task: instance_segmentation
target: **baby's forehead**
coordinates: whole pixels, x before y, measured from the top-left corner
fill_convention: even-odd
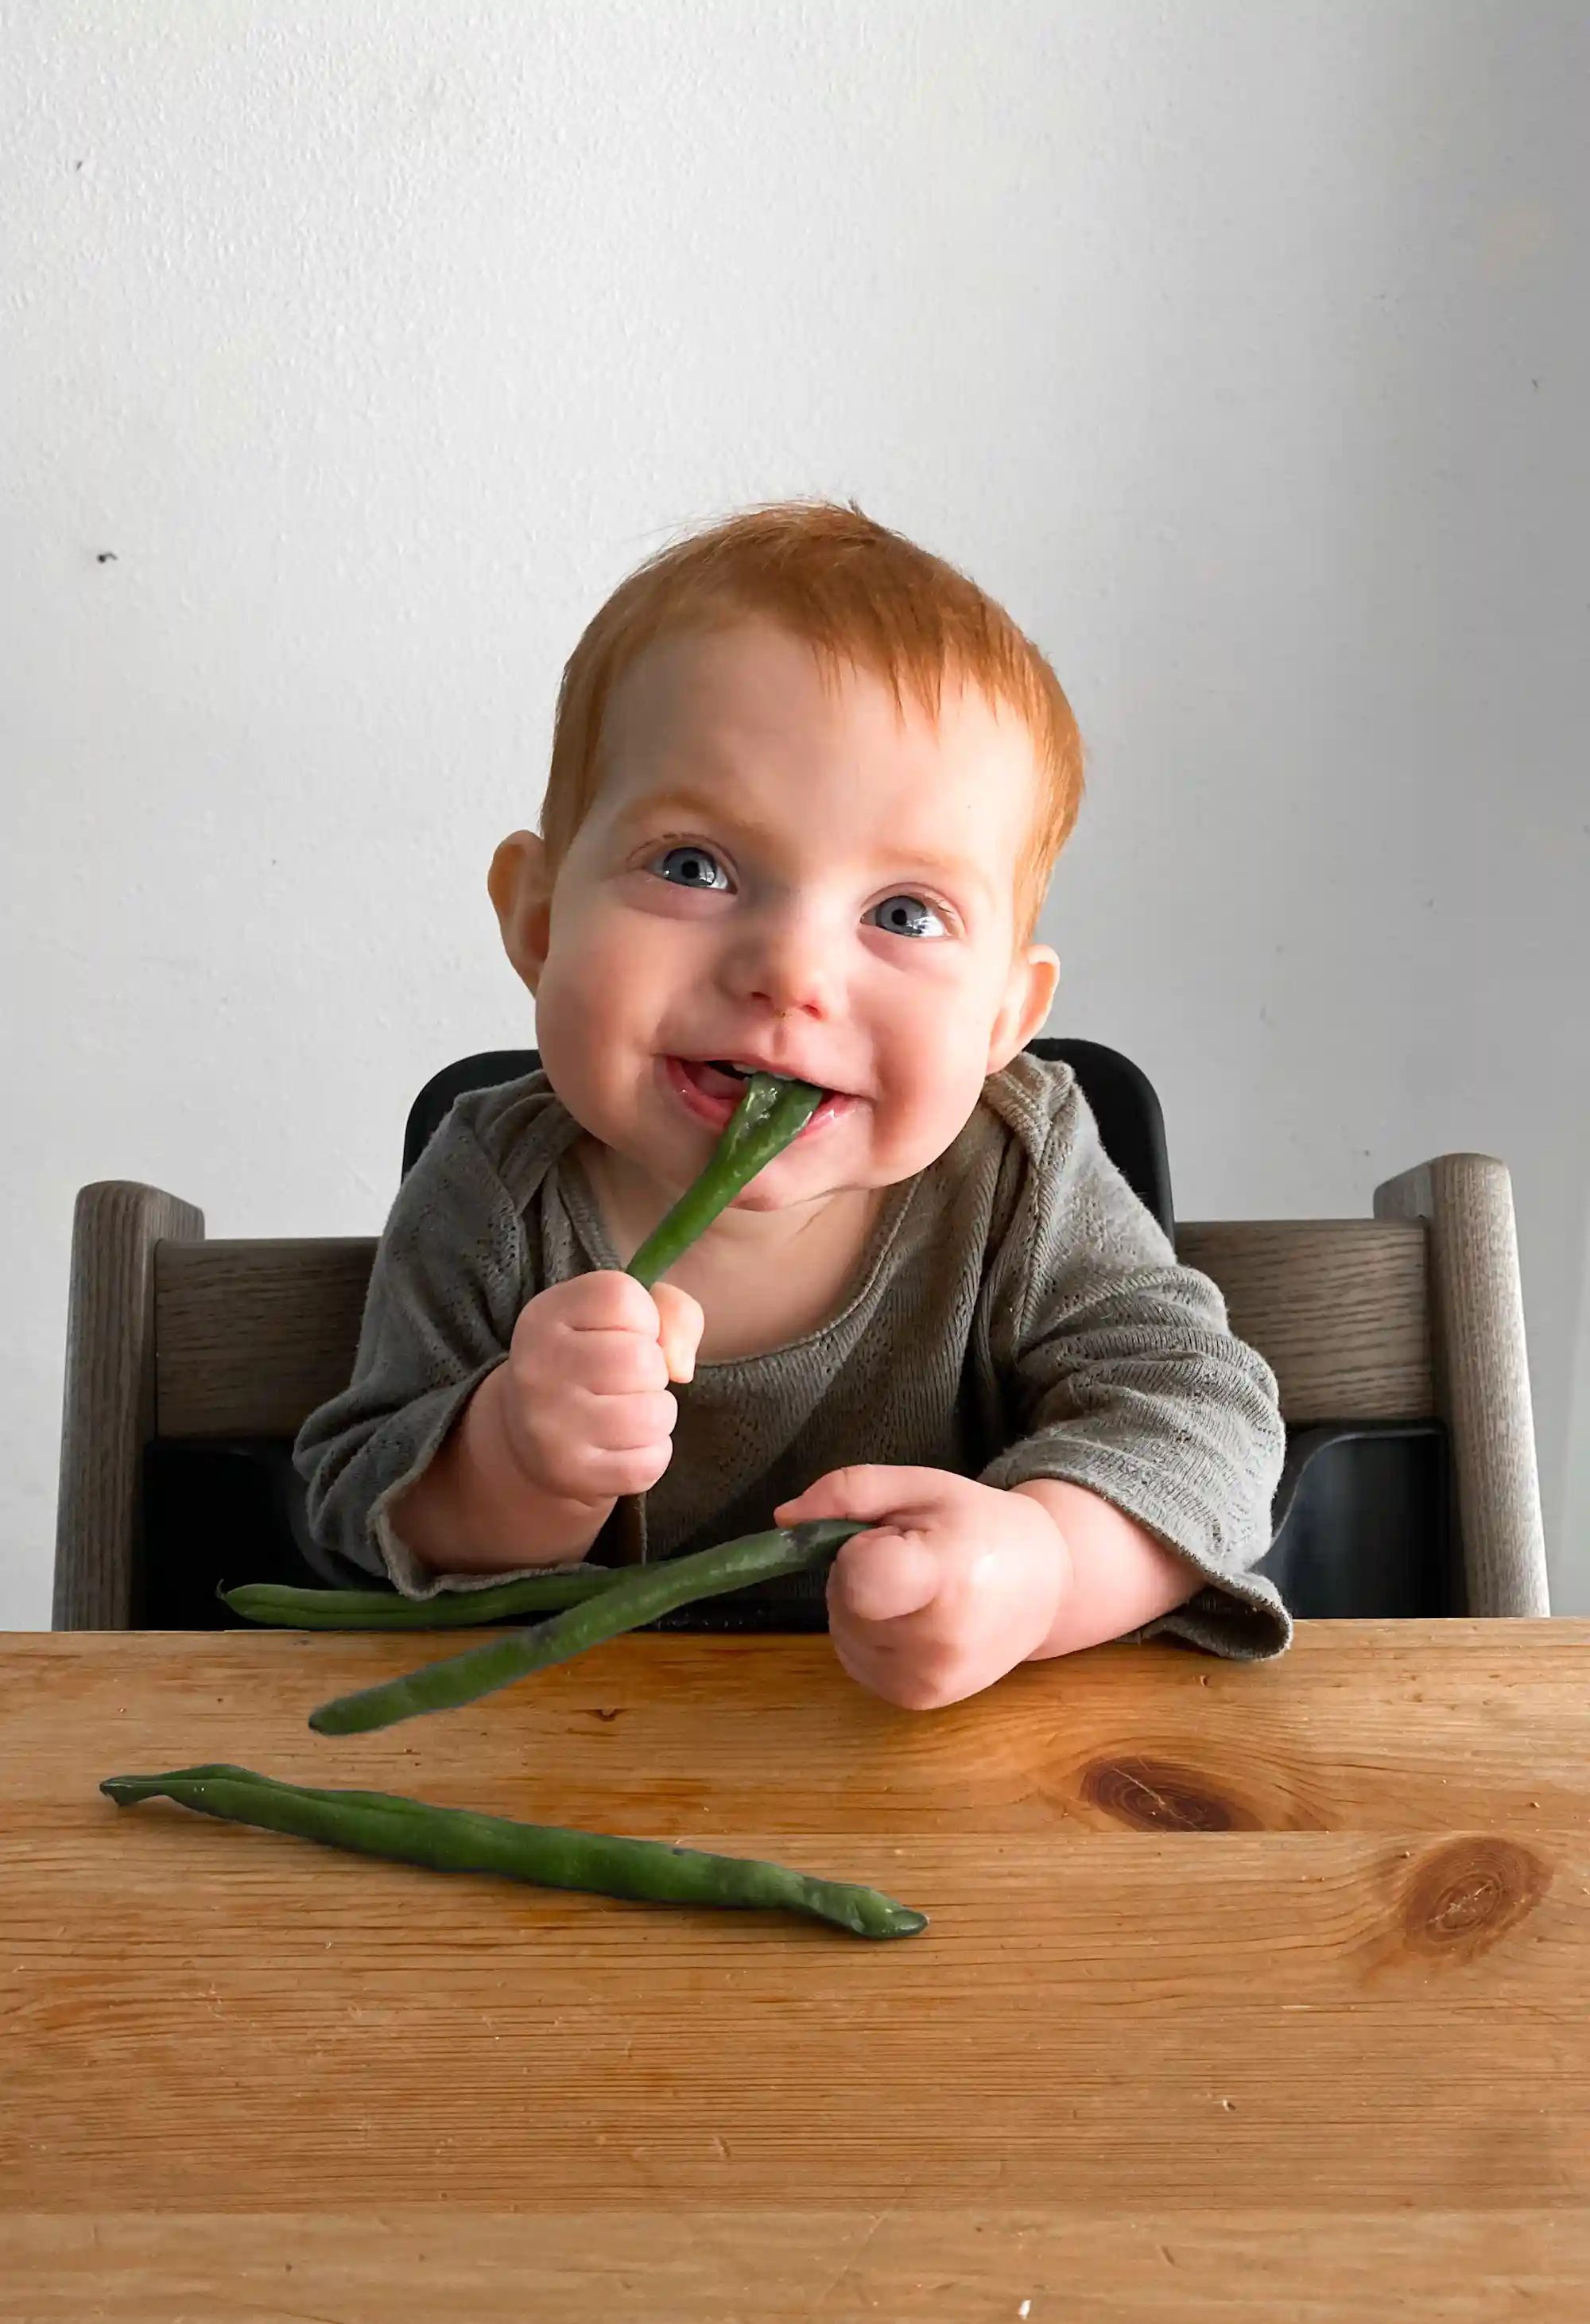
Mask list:
[[[891,666],[857,650],[798,634],[770,620],[744,618],[653,640],[627,667],[613,685],[602,718],[598,753],[602,776],[636,772],[635,763],[661,757],[677,736],[702,754],[703,770],[733,776],[740,752],[794,734],[813,743],[837,738],[854,753],[857,776],[906,758],[925,774],[960,763],[979,770],[986,783],[1031,772],[1039,745],[1023,709],[977,676],[951,663]]]
[[[785,859],[853,861],[859,867],[907,864],[999,895],[1008,894],[1034,823],[1034,741],[1024,719],[976,687],[947,682],[935,704],[859,665],[820,680],[808,649],[795,660],[786,644],[758,655],[758,641],[724,640],[716,646],[659,656],[615,727],[593,812],[608,844],[624,844],[664,833],[763,846]]]

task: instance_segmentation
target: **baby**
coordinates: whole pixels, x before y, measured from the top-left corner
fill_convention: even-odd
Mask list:
[[[1081,795],[1081,748],[1066,696],[1041,652],[970,580],[850,508],[800,503],[743,513],[652,558],[596,613],[565,670],[539,836],[518,831],[496,850],[488,881],[510,961],[536,998],[539,1073],[459,1100],[401,1186],[377,1253],[352,1386],[304,1424],[296,1450],[316,1541],[417,1597],[554,1564],[670,1556],[756,1529],[823,1517],[863,1521],[828,1573],[746,1592],[790,1625],[826,1617],[838,1660],[855,1679],[896,1705],[929,1709],[976,1693],[1017,1665],[1125,1635],[1168,1631],[1218,1653],[1259,1657],[1287,1645],[1287,1614],[1259,1575],[1283,1447],[1273,1374],[1228,1328],[1218,1288],[1187,1267],[1107,1157],[1069,1067],[1023,1054],[1049,1011],[1060,962],[1032,931]],[[754,1068],[816,1084],[827,1093],[807,1126],[650,1293],[620,1270],[708,1159]]]

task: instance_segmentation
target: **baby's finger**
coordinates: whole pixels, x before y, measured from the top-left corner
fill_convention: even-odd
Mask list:
[[[775,1508],[775,1522],[783,1525],[809,1520],[846,1517],[875,1524],[882,1520],[908,1518],[920,1508],[931,1507],[933,1493],[942,1490],[943,1477],[933,1471],[882,1464],[859,1464],[828,1471],[800,1494]]]
[[[556,1389],[575,1385],[595,1395],[614,1396],[666,1388],[669,1375],[659,1343],[628,1330],[582,1331],[571,1347],[538,1352],[534,1376],[544,1388]]]
[[[583,1489],[577,1497],[597,1500],[650,1491],[666,1471],[671,1457],[671,1443],[665,1442],[662,1445],[620,1452],[588,1448],[579,1455],[574,1464]]]
[[[655,1286],[652,1294],[659,1315],[659,1339],[667,1367],[668,1377],[676,1381],[688,1381],[693,1378],[696,1353],[704,1326],[704,1313],[697,1300],[679,1286],[665,1282]]]
[[[529,1305],[555,1318],[561,1329],[575,1334],[589,1331],[620,1330],[655,1336],[657,1326],[657,1311],[651,1293],[628,1274],[618,1269],[595,1269],[549,1287]]]
[[[843,1617],[871,1624],[890,1622],[918,1612],[933,1601],[939,1589],[939,1563],[924,1542],[896,1532],[878,1530],[853,1536],[838,1552],[828,1584],[831,1607]]]
[[[676,1400],[667,1390],[646,1393],[593,1397],[583,1403],[584,1439],[593,1447],[609,1452],[628,1452],[658,1445],[671,1436],[678,1416]]]

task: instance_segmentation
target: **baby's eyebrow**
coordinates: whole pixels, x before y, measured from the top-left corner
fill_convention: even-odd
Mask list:
[[[778,837],[769,827],[732,809],[721,798],[686,788],[677,788],[649,795],[632,802],[615,817],[614,831],[620,838],[673,816],[713,825],[765,846]],[[991,883],[979,867],[967,858],[907,847],[889,853],[890,865],[904,877],[914,872],[975,888],[987,901],[993,896]]]
[[[738,813],[721,798],[707,793],[679,788],[651,794],[632,802],[617,816],[614,828],[620,836],[672,816],[713,823],[765,844],[776,836],[767,826]]]

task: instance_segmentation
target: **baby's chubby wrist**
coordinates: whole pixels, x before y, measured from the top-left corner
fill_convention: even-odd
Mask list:
[[[1034,1491],[1031,1484],[1020,1484],[1006,1489],[1009,1497],[1037,1511],[1047,1521],[1048,1532],[1052,1537],[1055,1611],[1057,1615],[1071,1595],[1075,1583],[1075,1563],[1062,1513],[1042,1491]]]
[[[1033,1478],[1009,1489],[1012,1495],[1042,1508],[1053,1526],[1063,1565],[1056,1610],[1044,1636],[1025,1658],[1043,1660],[1126,1635],[1184,1602],[1201,1584],[1201,1576],[1190,1562],[1100,1495],[1066,1480]]]
[[[464,1454],[477,1469],[483,1490],[523,1518],[532,1509],[538,1525],[549,1520],[599,1529],[614,1506],[616,1496],[591,1498],[569,1492],[546,1471],[538,1443],[523,1426],[519,1400],[514,1392],[510,1366],[506,1362],[492,1369],[471,1399],[459,1425]]]
[[[582,1555],[595,1539],[613,1506],[613,1499],[588,1501],[560,1493],[538,1475],[533,1450],[516,1428],[507,1363],[495,1367],[475,1389],[427,1471],[392,1511],[393,1524],[408,1545],[437,1572],[489,1572]]]

